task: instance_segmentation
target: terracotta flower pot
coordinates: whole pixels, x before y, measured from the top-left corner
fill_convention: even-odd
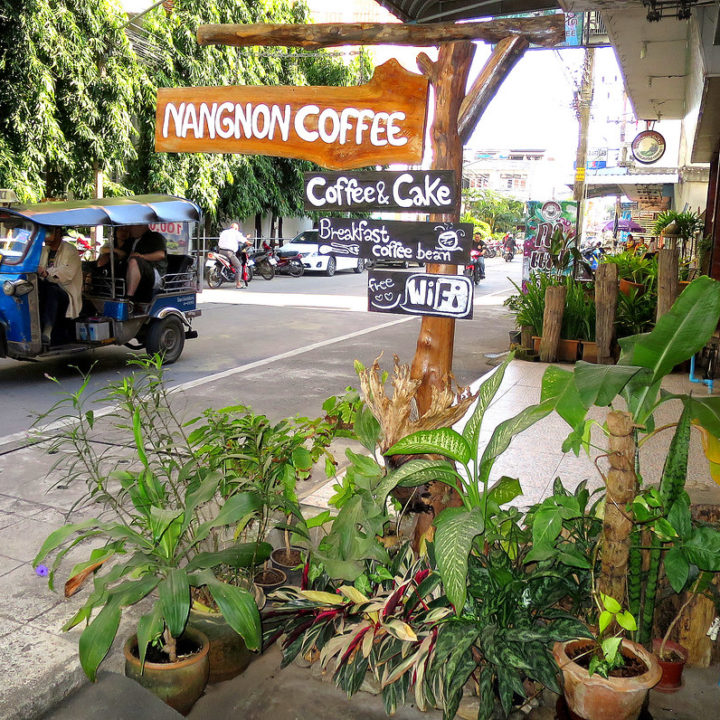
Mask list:
[[[533,348],[534,353],[539,353],[540,343],[542,338],[539,336],[532,336]]]
[[[276,589],[287,584],[287,576],[282,570],[273,567],[270,567],[259,570],[254,577],[254,583],[262,589],[266,595]]]
[[[597,343],[593,341],[582,341],[581,346],[581,350],[582,360],[586,362],[593,363],[597,363],[598,358],[598,354]]]
[[[629,295],[632,288],[636,288],[640,294],[646,290],[645,285],[640,283],[636,283],[623,278],[619,280],[619,291],[625,295]]]
[[[558,361],[573,363],[577,361],[579,354],[579,341],[577,340],[560,339],[558,343]]]
[[[623,678],[610,677],[606,679],[596,674],[590,676],[587,670],[570,659],[567,651],[587,643],[587,640],[574,640],[563,643],[555,643],[553,650],[554,657],[563,675],[564,695],[569,708],[577,715],[585,720],[637,720],[647,693],[660,679],[661,671],[656,657],[641,646],[628,640],[623,640],[622,646],[625,651],[638,657],[647,667],[647,671],[637,677]]]
[[[665,653],[674,653],[680,660],[663,659],[659,654],[662,639],[653,639],[653,651],[658,656],[658,660],[662,673],[660,681],[654,688],[657,691],[665,693],[673,693],[680,689],[682,685],[682,673],[689,654],[687,649],[683,646],[677,643],[670,641],[665,642]]]
[[[210,644],[208,638],[198,630],[188,628],[181,638],[188,638],[200,647],[199,651],[175,663],[159,663],[146,661],[142,670],[137,653],[137,637],[134,635],[127,640],[124,647],[125,663],[125,675],[149,690],[180,713],[187,714],[202,694],[208,682],[209,668],[209,652]]]

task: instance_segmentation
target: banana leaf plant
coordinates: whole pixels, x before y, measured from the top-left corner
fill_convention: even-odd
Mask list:
[[[646,495],[639,501],[631,499],[615,516],[625,529],[616,526],[606,518],[604,548],[622,536],[627,547],[627,567],[621,592],[614,592],[612,596],[628,597],[629,611],[640,621],[639,640],[649,642],[657,588],[658,569],[668,529],[667,521],[685,486],[690,428],[695,425],[702,433],[706,452],[712,460],[720,435],[720,397],[697,398],[689,395],[673,395],[662,390],[662,382],[675,368],[701,350],[714,332],[720,318],[720,283],[707,277],[700,277],[690,284],[678,298],[670,311],[660,318],[651,332],[621,339],[621,360],[613,367],[579,362],[571,372],[552,366],[544,374],[541,397],[544,402],[554,401],[557,412],[573,429],[563,445],[563,451],[573,450],[577,455],[582,447],[589,451],[591,428],[595,422],[586,416],[591,407],[608,407],[608,420],[615,410],[628,413],[632,426],[634,449],[626,459],[631,473],[643,484],[638,449],[659,433],[675,427],[675,435],[668,452],[660,483],[660,493]],[[683,410],[677,421],[656,428],[655,414],[659,407],[670,401],[681,402]],[[643,570],[641,536],[642,528],[654,529],[648,569]],[[607,492],[611,494],[614,474],[607,475]],[[617,554],[613,560],[616,568],[620,566]],[[606,435],[610,435],[607,423],[602,428]],[[671,565],[675,556],[670,553]],[[718,470],[711,462],[711,470]],[[714,566],[714,558],[707,567]]]
[[[114,520],[94,518],[64,525],[49,535],[33,561],[35,568],[50,555],[55,556],[48,576],[49,584],[53,590],[55,572],[68,551],[85,542],[96,545],[99,539],[106,543],[91,550],[87,561],[77,564],[70,572],[71,577],[94,573],[93,588],[84,604],[64,626],[64,631],[87,622],[79,640],[79,654],[83,670],[94,682],[98,667],[108,652],[117,634],[123,610],[148,598],[152,605],[151,611],[140,618],[137,625],[139,657],[144,665],[148,645],[152,642],[167,654],[170,662],[177,660],[176,641],[186,628],[191,604],[191,588],[206,586],[230,626],[241,635],[250,649],[257,650],[260,645],[260,619],[253,595],[245,590],[219,581],[212,569],[220,565],[243,567],[269,556],[272,547],[265,543],[238,544],[219,551],[202,551],[203,544],[215,529],[233,526],[260,512],[261,501],[257,493],[237,493],[218,506],[214,503],[221,478],[220,473],[204,471],[191,462],[182,469],[188,480],[187,491],[182,495],[146,467],[138,473],[120,472],[114,476],[131,501],[127,506],[117,507]]]
[[[457,492],[463,506],[444,509],[435,520],[435,549],[438,567],[447,594],[457,613],[461,613],[465,602],[468,577],[468,557],[477,538],[487,531],[488,521],[499,508],[522,493],[518,480],[504,476],[490,488],[489,479],[495,461],[507,448],[514,437],[550,413],[556,404],[552,398],[526,408],[516,415],[498,424],[494,429],[484,449],[480,451],[480,435],[486,410],[495,396],[501,384],[507,367],[514,355],[510,354],[503,363],[480,387],[476,406],[461,432],[447,428],[412,433],[387,450],[385,455],[412,454],[439,454],[448,460],[411,459],[388,477],[398,485],[415,485],[432,481],[445,483]]]

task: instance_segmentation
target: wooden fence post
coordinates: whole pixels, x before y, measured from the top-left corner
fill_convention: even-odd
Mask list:
[[[614,263],[600,263],[597,268],[595,278],[596,326],[596,335],[598,363],[603,364],[614,364],[612,349],[617,302],[618,288],[618,266]]]
[[[678,295],[678,287],[679,249],[676,247],[668,249],[661,249],[658,253],[658,295],[656,320],[669,311]]]
[[[545,362],[554,362],[557,358],[557,353],[561,330],[567,290],[566,286],[551,286],[546,289],[545,296],[545,304],[543,318],[543,332],[540,347],[540,361]]]

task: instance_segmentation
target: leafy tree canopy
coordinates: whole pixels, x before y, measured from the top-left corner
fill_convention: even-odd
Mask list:
[[[170,14],[160,7],[146,14],[137,32],[142,38],[142,58],[138,58],[123,29],[128,20],[114,0],[0,0],[0,83],[0,186],[14,189],[22,200],[33,201],[46,196],[64,197],[69,191],[79,198],[93,196],[93,165],[105,172],[105,194],[164,192],[193,198],[212,219],[245,218],[257,213],[302,214],[302,173],[312,167],[308,162],[260,156],[154,153],[154,130],[157,87],[242,85],[347,85],[371,74],[366,56],[346,65],[325,52],[311,53],[291,48],[246,48],[199,46],[195,38],[198,25],[210,23],[308,22],[308,11],[304,3],[282,0],[176,0]]]
[[[470,188],[463,190],[463,202],[465,211],[468,217],[487,223],[492,234],[514,231],[517,225],[523,222],[525,207],[523,202],[489,189]]]

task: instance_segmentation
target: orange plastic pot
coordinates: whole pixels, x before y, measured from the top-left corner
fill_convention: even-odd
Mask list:
[[[679,657],[683,659],[679,661],[665,660],[659,656],[660,647],[662,643],[662,639],[653,639],[653,650],[658,656],[658,660],[662,673],[660,681],[654,688],[657,691],[665,693],[674,693],[682,687],[682,675],[684,667],[689,655],[688,650],[683,646],[677,643],[670,641],[665,642],[665,650],[674,652]]]

